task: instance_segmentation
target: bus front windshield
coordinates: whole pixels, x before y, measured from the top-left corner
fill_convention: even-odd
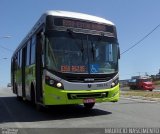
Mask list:
[[[118,51],[118,46],[116,40],[117,39],[101,36],[97,36],[82,34],[63,32],[54,31],[46,36],[46,67],[51,70],[57,71],[63,73],[75,73],[96,74],[109,74],[114,73],[118,71],[118,55],[117,57]]]

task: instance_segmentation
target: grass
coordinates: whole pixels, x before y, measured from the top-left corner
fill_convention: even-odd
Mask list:
[[[135,91],[136,90],[132,91],[134,90],[131,90],[127,91],[121,92],[121,95],[128,96],[138,96],[147,97],[156,98],[160,98],[160,92],[146,91],[137,90]]]
[[[160,86],[160,81],[159,80],[157,81],[152,82],[155,84],[153,85]]]

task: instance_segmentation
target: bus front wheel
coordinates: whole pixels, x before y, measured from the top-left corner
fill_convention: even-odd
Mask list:
[[[31,101],[32,105],[35,105],[36,104],[35,97],[35,92],[33,88],[31,90],[30,96],[31,94]]]
[[[87,109],[92,109],[95,104],[96,103],[84,103],[84,107]]]

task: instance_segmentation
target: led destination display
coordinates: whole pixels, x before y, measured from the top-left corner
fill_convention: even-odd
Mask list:
[[[77,20],[67,19],[55,18],[54,21],[54,25],[58,26],[62,26],[76,28],[87,29],[91,30],[102,31],[107,32],[114,33],[114,31],[113,26],[109,25],[100,24],[92,22],[89,22]]]

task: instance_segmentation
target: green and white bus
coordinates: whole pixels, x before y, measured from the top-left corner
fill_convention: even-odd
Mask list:
[[[117,102],[119,99],[119,79],[118,72],[119,48],[117,37],[116,28],[112,22],[102,18],[90,15],[80,13],[64,11],[48,11],[42,15],[38,21],[27,35],[22,41],[13,54],[11,61],[11,80],[13,92],[17,95],[17,98],[31,101],[38,106],[63,105],[76,104],[84,104],[84,107],[88,108],[92,108],[95,103],[104,102]]]

